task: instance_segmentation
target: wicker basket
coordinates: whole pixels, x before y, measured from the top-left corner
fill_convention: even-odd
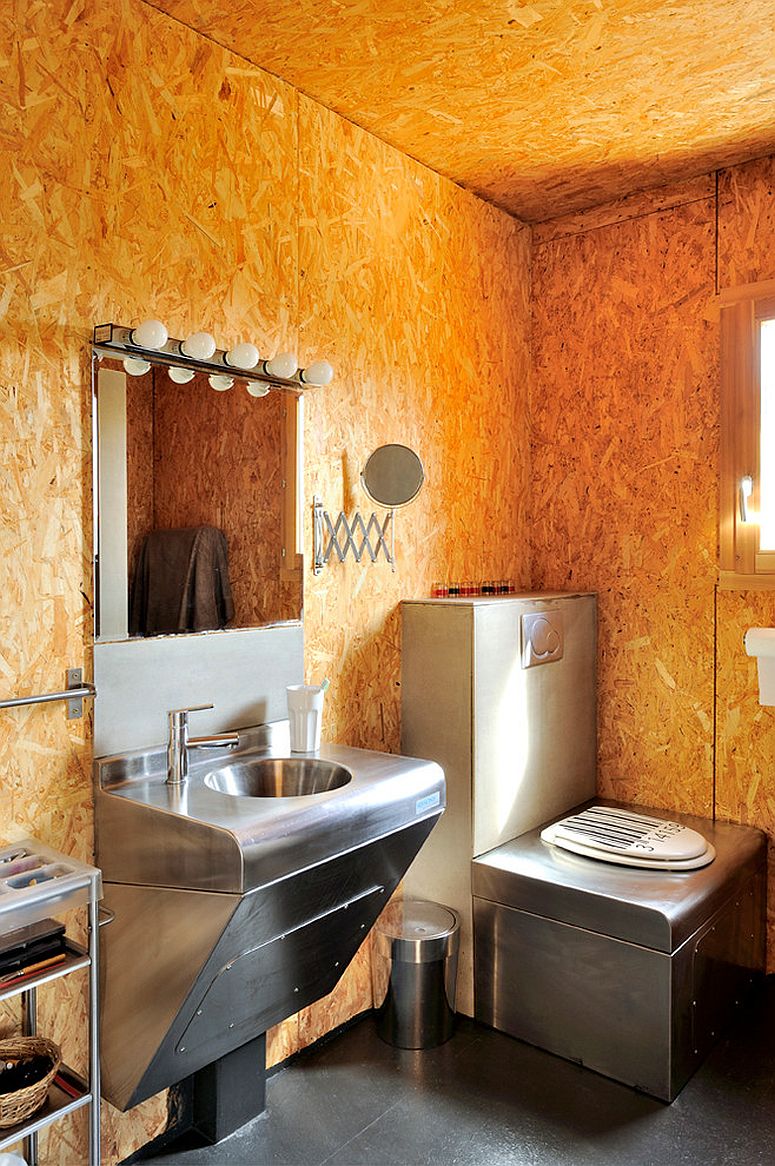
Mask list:
[[[25,1120],[44,1104],[47,1098],[49,1088],[61,1064],[61,1055],[59,1047],[53,1042],[45,1038],[37,1036],[20,1036],[0,1041],[0,1064],[7,1061],[38,1055],[47,1056],[51,1061],[51,1068],[39,1081],[13,1092],[0,1095],[0,1128],[8,1128]]]

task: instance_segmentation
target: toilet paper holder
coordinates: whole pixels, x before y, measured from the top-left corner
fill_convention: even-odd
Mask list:
[[[764,706],[775,706],[775,628],[765,628],[755,627],[747,630],[744,637],[744,644],[746,652],[749,656],[756,657],[757,661],[759,688],[759,703]]]

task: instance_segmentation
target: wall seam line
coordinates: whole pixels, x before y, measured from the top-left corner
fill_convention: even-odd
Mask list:
[[[714,587],[713,616],[713,676],[712,697],[713,705],[712,728],[712,821],[716,822],[717,806],[717,773],[718,751],[718,583]]]
[[[536,249],[559,242],[580,237],[598,231],[647,218],[655,214],[659,214],[709,201],[714,196],[710,193],[701,197],[680,201],[661,207],[655,207],[637,214],[627,215],[566,234],[558,234],[550,239],[533,242],[532,246]],[[532,224],[533,230],[542,223]],[[548,223],[553,220],[543,220]]]
[[[715,174],[715,236],[714,243],[715,249],[714,258],[715,270],[714,274],[715,288],[715,294],[718,295],[720,290],[719,255],[719,176],[720,172],[716,169]]]

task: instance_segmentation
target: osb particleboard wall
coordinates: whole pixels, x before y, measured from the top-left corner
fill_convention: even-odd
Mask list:
[[[720,817],[761,826],[775,839],[775,711],[758,706],[755,662],[744,655],[741,638],[749,625],[775,623],[775,599],[764,594],[716,592],[719,330],[714,288],[775,276],[775,161],[769,159],[721,172],[718,184],[718,268],[716,264],[716,181],[714,175],[540,227],[534,234],[534,390],[532,402],[536,520],[533,525],[534,585],[592,587],[600,593],[600,793],[708,815],[714,810],[714,723],[716,734],[715,810]]]
[[[446,0],[366,0],[348,4],[319,0],[274,0],[271,7],[256,0],[153,0],[159,7],[296,85],[312,97],[525,220],[540,220],[770,151],[775,143],[769,98],[775,75],[771,39],[773,0],[750,0],[745,4],[710,4],[705,0],[684,0],[679,4],[656,4],[639,0],[529,0],[504,3],[482,0],[453,4]]]
[[[770,839],[769,921],[770,965],[775,967],[775,708],[759,706],[756,661],[744,654],[742,641],[746,630],[752,626],[775,626],[775,592],[719,592],[717,623],[718,642],[717,701],[718,733],[717,803],[719,816],[752,823],[766,830]],[[775,278],[775,158],[766,158],[721,174],[719,186],[719,284],[720,288]]]
[[[82,663],[90,674],[90,391],[86,341],[95,322],[160,316],[176,336],[204,327],[225,343],[250,338],[266,353],[297,346],[303,360],[326,354],[338,369],[334,386],[308,394],[305,449],[307,497],[317,488],[330,507],[365,501],[354,483],[367,453],[383,439],[414,443],[426,463],[429,484],[415,507],[397,517],[398,568],[345,566],[306,579],[308,672],[332,678],[326,717],[327,736],[380,749],[398,746],[399,598],[426,594],[433,578],[457,575],[529,578],[526,520],[528,456],[524,417],[528,374],[528,236],[516,223],[310,103],[293,90],[134,0],[106,7],[93,0],[21,0],[0,10],[0,163],[7,178],[2,241],[0,400],[4,486],[0,530],[4,585],[0,592],[0,667],[3,691],[45,691],[61,687],[66,667]],[[10,839],[29,832],[84,859],[93,853],[89,721],[67,722],[60,706],[41,706],[0,717],[2,834]],[[371,1004],[367,957],[359,958],[332,997],[270,1034],[270,1058],[276,1060]],[[158,1133],[167,1119],[162,1096],[123,1116],[104,1106],[105,1162],[113,1162]],[[83,1055],[83,996],[44,992],[42,1025]],[[41,1158],[53,1164],[84,1160],[82,1119],[44,1139]]]
[[[525,583],[529,577],[526,534],[528,485],[527,431],[513,421],[527,412],[528,234],[511,221],[311,101],[300,99],[300,348],[302,361],[317,351],[328,354],[348,392],[315,391],[305,395],[305,495],[319,495],[331,511],[371,508],[357,481],[368,454],[381,443],[395,441],[411,445],[421,455],[428,480],[418,500],[396,516],[396,573],[386,564],[332,563],[316,580],[308,570],[305,583],[305,638],[308,680],[332,679],[324,717],[324,735],[330,740],[390,751],[399,750],[400,599],[428,594],[434,578],[510,577]],[[281,1027],[267,1054],[275,1059],[343,1020],[370,994],[368,952],[364,949],[333,994]],[[311,529],[306,527],[305,560],[311,562]]]

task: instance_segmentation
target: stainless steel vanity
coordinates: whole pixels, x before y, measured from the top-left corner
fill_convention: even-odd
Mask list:
[[[304,678],[303,625],[284,604],[267,605],[263,599],[294,576],[297,616],[302,612],[300,382],[270,385],[286,396],[282,410],[271,396],[253,399],[250,416],[260,431],[282,423],[264,452],[247,440],[244,455],[254,461],[239,493],[233,488],[232,459],[207,459],[206,481],[196,473],[199,461],[181,467],[192,512],[172,513],[154,476],[165,440],[160,410],[190,422],[195,395],[225,434],[243,423],[229,411],[245,386],[213,396],[202,367],[189,385],[191,363],[172,342],[148,357],[146,374],[97,341],[93,347],[95,639],[95,808],[97,848],[113,923],[102,936],[102,1043],[104,1095],[123,1111],[175,1082],[191,1104],[191,1126],[215,1142],[263,1109],[264,1032],[332,990],[446,805],[443,772],[431,762],[336,746],[323,747],[315,757],[289,758],[286,689]],[[127,615],[136,538],[172,525],[186,529],[207,521],[244,546],[244,515],[260,511],[265,521],[249,529],[266,532],[260,543],[250,543],[251,581],[265,572],[273,587],[257,586],[227,627],[184,634],[138,634]],[[181,720],[169,765],[162,742],[169,712],[197,709],[196,734],[241,738],[237,750],[188,751]],[[137,484],[152,482],[153,514]],[[187,376],[184,396],[172,374],[176,365]]]
[[[338,746],[326,746],[308,760],[343,784],[302,795],[295,773],[290,797],[279,783],[271,796],[249,796],[251,766],[281,772],[306,759],[289,757],[286,721],[240,733],[240,749],[203,757],[192,754],[188,780],[180,788],[166,783],[166,752],[160,748],[100,759],[95,763],[97,844],[103,873],[106,904],[116,917],[103,939],[102,1049],[104,1094],[123,1110],[239,1048],[334,987],[445,806],[443,773],[436,763]]]

